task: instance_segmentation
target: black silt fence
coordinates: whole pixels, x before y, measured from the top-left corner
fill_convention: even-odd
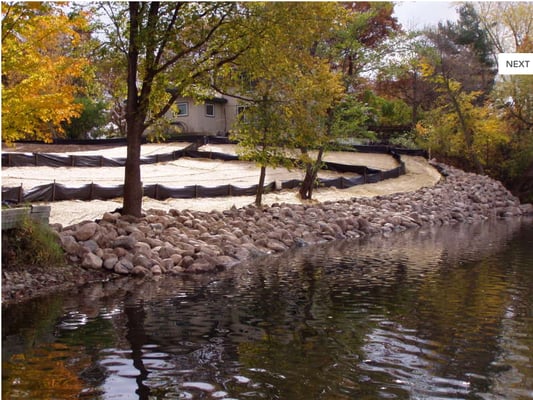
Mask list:
[[[106,157],[99,155],[69,155],[42,153],[8,153],[2,153],[2,167],[42,166],[53,167],[124,167],[127,159],[123,157],[115,158]],[[185,148],[168,153],[150,155],[140,157],[140,164],[152,164],[176,160],[184,156],[194,157],[201,157],[196,153],[204,153],[208,154],[211,152],[197,152],[198,145],[194,143]],[[212,158],[216,158],[220,154],[220,157],[225,157],[231,159],[230,155],[220,153],[213,153]]]
[[[2,201],[9,203],[34,202],[41,201],[51,202],[65,200],[105,200],[123,197],[123,185],[105,186],[93,183],[74,187],[68,187],[60,183],[54,183],[37,186],[25,191],[22,185],[18,187],[2,187]],[[324,168],[332,171],[356,173],[361,176],[351,178],[341,177],[333,179],[319,179],[317,185],[342,189],[366,183],[374,183],[387,179],[396,178],[405,173],[405,165],[401,158],[399,149],[392,149],[388,146],[352,146],[360,152],[363,147],[365,152],[375,152],[383,154],[390,154],[399,162],[399,166],[387,171],[382,171],[364,166],[348,165],[330,162],[324,162]],[[25,166],[29,165],[98,167],[121,166],[125,164],[125,158],[108,158],[100,156],[86,156],[19,153],[3,153],[2,158],[2,166]],[[180,187],[170,187],[159,184],[151,184],[143,186],[143,195],[152,198],[160,200],[171,198],[180,198],[185,199],[205,197],[247,196],[256,195],[258,185],[240,187],[229,184],[213,187],[206,187],[199,185]],[[224,153],[198,151],[199,146],[209,142],[218,143],[232,143],[227,138],[215,137],[202,137],[194,136],[195,142],[183,149],[169,153],[146,156],[141,158],[141,164],[148,164],[175,160],[184,157],[216,159],[227,161],[238,160],[238,156]],[[265,192],[280,189],[292,189],[302,185],[302,180],[293,179],[281,182],[281,187],[276,187],[275,181],[265,185]]]
[[[62,167],[108,167],[115,166],[119,167],[125,165],[125,158],[110,158],[97,155],[85,156],[42,153],[27,153],[5,152],[2,156],[2,167],[39,166]],[[164,154],[159,154],[141,157],[141,164],[149,164],[176,160],[182,157],[220,159],[229,161],[238,159],[238,156],[225,153],[198,151],[199,147],[206,144],[234,144],[238,143],[225,137],[208,136],[184,135],[177,140],[173,140],[168,142],[187,142],[192,143],[185,148]],[[390,154],[400,163],[400,155],[422,156],[427,158],[427,152],[423,150],[412,150],[383,145],[354,145],[350,147],[359,152],[366,153]],[[73,143],[78,144],[101,144],[126,145],[125,139],[110,139],[104,140],[56,141],[56,143],[63,144]],[[368,167],[343,165],[344,168],[353,168],[349,170],[344,169],[343,172],[353,172],[363,174],[359,169]],[[326,162],[326,167],[333,170],[337,170],[339,164]],[[365,173],[373,173],[371,170]]]

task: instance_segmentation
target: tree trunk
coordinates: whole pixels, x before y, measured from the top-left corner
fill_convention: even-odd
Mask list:
[[[133,126],[128,126],[127,145],[127,156],[125,166],[124,193],[123,206],[123,214],[139,217],[141,216],[142,208],[142,201],[143,189],[142,185],[140,164],[141,146],[142,130],[135,126],[135,122],[133,122]]]
[[[306,165],[306,173],[299,192],[301,199],[306,199],[308,200],[312,198],[313,191],[315,182],[322,162],[323,152],[323,148],[320,148],[318,154],[317,159],[314,163]],[[304,150],[301,151],[305,152]]]
[[[260,171],[260,176],[258,185],[256,193],[255,205],[258,207],[261,206],[262,202],[262,197],[264,190],[264,186],[266,174],[266,166],[262,165]]]
[[[140,167],[141,137],[142,137],[144,120],[140,111],[139,97],[137,85],[137,78],[139,51],[137,43],[140,25],[139,22],[139,3],[133,2],[129,3],[130,21],[130,29],[128,55],[127,96],[126,116],[127,132],[127,155],[125,167],[124,192],[123,205],[123,214],[140,217],[142,208],[142,185]]]
[[[305,200],[307,199],[311,199],[313,186],[315,180],[313,178],[313,169],[311,164],[307,164],[306,167],[306,171],[302,185],[300,188],[299,192],[300,198]]]

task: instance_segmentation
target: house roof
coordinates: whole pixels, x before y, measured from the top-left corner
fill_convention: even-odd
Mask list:
[[[223,104],[227,103],[229,101],[224,97],[215,95],[210,97],[205,98],[204,102],[207,103],[207,102]],[[167,92],[172,94],[176,94],[177,93],[177,89],[171,88],[165,90],[167,91]],[[182,96],[185,97],[191,97],[189,96]]]
[[[228,102],[228,100],[226,98],[222,97],[214,97],[212,98],[206,99],[206,102],[210,102],[224,104]]]

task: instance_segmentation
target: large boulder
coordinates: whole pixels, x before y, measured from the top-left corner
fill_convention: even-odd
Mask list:
[[[93,237],[95,234],[98,228],[98,224],[95,222],[89,222],[78,226],[75,232],[74,231],[74,235],[77,241],[85,241]]]

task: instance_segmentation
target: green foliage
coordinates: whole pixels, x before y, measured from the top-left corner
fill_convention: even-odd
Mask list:
[[[107,30],[108,37],[107,50],[114,60],[109,64],[118,69],[118,80],[112,79],[114,92],[113,99],[118,111],[124,111],[125,125],[119,112],[113,115],[115,123],[128,137],[128,154],[125,168],[123,213],[140,217],[142,208],[142,187],[140,163],[140,151],[142,136],[146,129],[165,116],[174,106],[179,96],[195,95],[196,89],[209,87],[217,70],[232,62],[250,47],[249,39],[255,34],[247,22],[245,7],[231,2],[154,2],[105,3],[101,5],[111,22]],[[126,101],[125,110],[121,105],[125,95]],[[156,127],[155,134],[160,134]]]
[[[419,149],[420,145],[417,143],[416,130],[411,130],[411,131],[395,134],[388,139],[388,143],[393,146],[401,147],[409,149]]]
[[[401,99],[389,99],[382,96],[379,96],[372,91],[368,90],[362,95],[364,103],[369,108],[369,117],[368,124],[380,126],[381,125],[389,126],[394,125],[408,125],[411,121],[411,111],[409,106]]]
[[[2,251],[3,265],[11,267],[22,267],[35,265],[42,266],[61,266],[65,265],[64,253],[59,243],[56,235],[49,226],[28,217],[22,221],[20,226],[11,230],[8,234],[2,234]]]
[[[355,95],[347,95],[335,108],[334,112],[332,128],[333,131],[337,137],[352,138],[358,138],[375,139],[375,134],[367,129],[368,125],[375,124],[373,110],[369,105],[362,102]]]
[[[331,33],[331,22],[343,9],[334,3],[252,3],[247,5],[254,16],[257,30],[261,33],[248,51],[239,57],[237,65],[222,71],[217,77],[217,82],[235,92],[247,106],[234,127],[231,137],[238,140],[243,158],[254,161],[263,167],[259,181],[260,189],[266,167],[292,166],[289,152],[296,149],[319,148],[330,140],[327,124],[329,110],[343,90],[339,77],[331,71],[328,61],[318,54],[316,43],[323,42]],[[261,195],[259,188],[255,203],[260,204]]]
[[[81,114],[77,117],[72,118],[69,124],[63,124],[67,139],[80,139],[95,138],[101,136],[106,133],[101,129],[107,121],[107,117],[105,111],[107,104],[102,101],[94,100],[88,97],[78,97],[75,102],[83,106]]]
[[[260,166],[266,166],[277,167],[281,165],[288,166],[288,158],[283,149],[283,142],[287,143],[288,137],[286,133],[288,128],[287,109],[282,108],[281,104],[272,99],[264,98],[266,100],[249,105],[240,115],[236,130],[232,131],[231,136],[232,139],[239,141],[239,154],[245,160],[254,161]]]
[[[452,23],[448,22],[448,31],[454,42],[462,46],[470,47],[480,63],[490,67],[494,66],[494,62],[491,56],[492,50],[488,32],[482,28],[482,23],[481,19],[472,3],[465,2],[458,7],[459,19],[456,23]]]

